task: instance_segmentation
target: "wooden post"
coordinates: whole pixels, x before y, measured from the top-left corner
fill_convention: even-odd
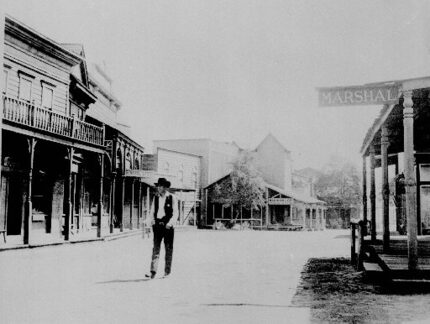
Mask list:
[[[137,224],[137,228],[140,229],[140,221],[142,217],[142,198],[141,187],[142,185],[140,181],[138,183],[138,213]]]
[[[102,224],[103,206],[104,176],[104,155],[103,153],[99,155],[100,167],[100,173],[99,196],[99,200],[97,218],[97,236],[99,239],[102,235]]]
[[[110,233],[113,233],[114,229],[114,223],[115,207],[116,189],[116,172],[112,172],[112,182],[111,187],[112,185],[111,194],[111,201],[110,220]]]
[[[123,176],[121,176],[121,200],[120,204],[121,208],[120,209],[120,232],[123,232],[124,228],[124,208],[125,190],[125,177]]]
[[[64,232],[64,238],[66,241],[69,240],[70,230],[70,225],[71,217],[73,217],[72,193],[72,174],[73,162],[74,148],[69,146],[68,151],[68,168],[67,195],[67,208],[65,217]]]
[[[302,219],[303,225],[303,229],[306,229],[306,208],[301,208],[302,212]]]
[[[270,224],[270,219],[269,202],[269,190],[270,189],[266,188],[265,196],[266,200],[265,212],[266,222],[266,226],[267,228]]]
[[[194,221],[194,226],[197,226],[197,207],[196,209],[197,201],[197,193],[195,189],[194,194],[194,203],[193,207]]]
[[[134,203],[134,188],[135,178],[131,179],[131,189],[130,212],[130,220],[129,229],[132,230],[133,228],[133,221]]]
[[[362,170],[362,187],[363,193],[362,197],[363,213],[363,220],[366,225],[367,223],[367,172],[366,157],[367,156],[363,155]]]
[[[150,206],[151,208],[150,203],[151,203],[150,198],[150,188],[148,185],[147,190],[147,198],[146,196],[147,204],[146,213],[146,217],[145,221],[148,221],[148,218],[152,216],[153,215],[149,215],[150,211]]]
[[[375,175],[375,150],[373,146],[373,144],[371,144],[370,151],[370,193],[371,215],[371,239],[374,243],[376,240],[376,196]]]
[[[24,223],[24,227],[23,244],[30,244],[31,238],[30,239],[31,234],[32,214],[32,183],[33,175],[34,159],[35,147],[37,140],[33,138],[28,139],[29,162],[27,190],[26,204],[25,213]]]
[[[388,171],[388,147],[389,143],[388,136],[388,129],[384,124],[381,129],[381,156],[382,186],[383,208],[383,251],[388,252],[390,243],[389,214],[389,194]]]
[[[414,169],[415,162],[414,153],[414,142],[413,138],[414,132],[414,112],[411,92],[404,93],[403,112],[404,140],[404,170],[405,180],[406,202],[407,231],[408,245],[408,266],[409,270],[414,270],[417,268],[418,256],[417,229],[416,191],[416,183]]]
[[[6,84],[3,83],[5,79],[3,65],[4,67],[3,61],[4,63],[4,44],[5,16],[5,11],[4,6],[0,6],[0,54],[1,52],[0,59],[0,92],[1,90],[2,92],[4,88],[5,93],[9,93],[8,92],[6,88]],[[3,111],[5,103],[5,99],[4,97],[2,101],[1,101],[3,105],[0,109],[1,109],[0,114],[0,147],[0,178],[1,176],[1,169],[3,152],[2,151],[2,128],[3,130],[2,121],[4,116],[3,115]],[[0,208],[4,208],[5,207],[1,206],[1,200],[0,202]]]

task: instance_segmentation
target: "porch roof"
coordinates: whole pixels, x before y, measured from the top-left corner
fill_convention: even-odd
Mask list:
[[[289,192],[283,189],[276,186],[270,184],[266,182],[265,184],[266,188],[268,188],[279,193],[288,197],[290,197],[299,202],[313,204],[326,204],[325,202],[318,199],[304,194],[300,194],[296,192],[293,191]]]
[[[381,127],[385,124],[388,129],[388,133],[390,144],[388,153],[397,153],[403,151],[403,97],[402,93],[408,91],[412,91],[415,111],[415,118],[416,121],[419,116],[424,124],[423,114],[425,118],[424,110],[429,110],[428,97],[428,89],[430,89],[430,76],[425,77],[386,82],[400,84],[400,94],[398,103],[391,105],[384,105],[380,110],[379,115],[375,119],[365,136],[360,151],[360,153],[364,156],[368,155],[371,144],[375,144],[376,152],[377,156],[379,153],[379,146],[381,138]],[[425,147],[427,145],[423,143]]]

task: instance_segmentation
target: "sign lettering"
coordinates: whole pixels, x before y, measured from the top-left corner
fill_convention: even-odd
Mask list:
[[[347,87],[325,88],[319,88],[319,106],[327,106],[370,105],[393,104],[398,102],[399,89],[398,85],[391,85],[385,86],[361,86]]]

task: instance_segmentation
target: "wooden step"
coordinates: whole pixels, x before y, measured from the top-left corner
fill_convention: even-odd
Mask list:
[[[363,262],[363,266],[366,272],[377,273],[382,273],[383,271],[383,269],[376,263],[367,262]]]

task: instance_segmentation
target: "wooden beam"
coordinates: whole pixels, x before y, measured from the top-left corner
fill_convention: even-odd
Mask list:
[[[409,92],[404,93],[403,112],[404,134],[404,170],[405,180],[406,202],[407,234],[408,240],[408,266],[409,270],[416,270],[418,261],[417,227],[416,193],[416,185],[414,168],[415,164],[414,159],[414,143],[413,139],[414,127],[414,114],[412,98],[412,93]]]
[[[134,203],[134,187],[135,179],[131,179],[131,189],[130,206],[130,218],[129,229],[132,230],[133,228],[133,221]]]
[[[26,244],[30,244],[31,239],[32,217],[32,186],[33,174],[34,160],[35,148],[37,141],[35,138],[29,138],[28,141],[29,163],[28,167],[27,192],[25,211],[23,243]]]
[[[371,215],[371,239],[372,241],[376,241],[376,195],[375,174],[375,151],[373,145],[370,148],[370,193]]]
[[[102,224],[103,206],[104,176],[104,154],[100,154],[99,156],[100,172],[100,177],[99,182],[100,180],[99,187],[99,200],[97,218],[97,237],[101,237],[102,235]]]
[[[388,156],[387,152],[389,143],[388,136],[388,131],[386,125],[383,125],[381,131],[381,152],[382,184],[383,210],[383,248],[384,252],[388,252],[389,248],[390,237],[389,220],[389,194],[388,171]]]
[[[69,146],[68,151],[68,168],[67,173],[68,171],[67,186],[67,208],[65,217],[64,232],[64,238],[66,241],[69,240],[70,230],[70,225],[71,217],[73,217],[72,191],[72,176],[73,160],[74,148]]]
[[[110,220],[110,233],[113,233],[114,229],[114,223],[115,207],[116,189],[116,172],[112,172],[112,176],[111,193],[110,198],[111,196],[111,201]]]
[[[362,187],[363,193],[362,197],[363,213],[363,220],[367,225],[367,171],[366,156],[363,156],[362,167]]]

